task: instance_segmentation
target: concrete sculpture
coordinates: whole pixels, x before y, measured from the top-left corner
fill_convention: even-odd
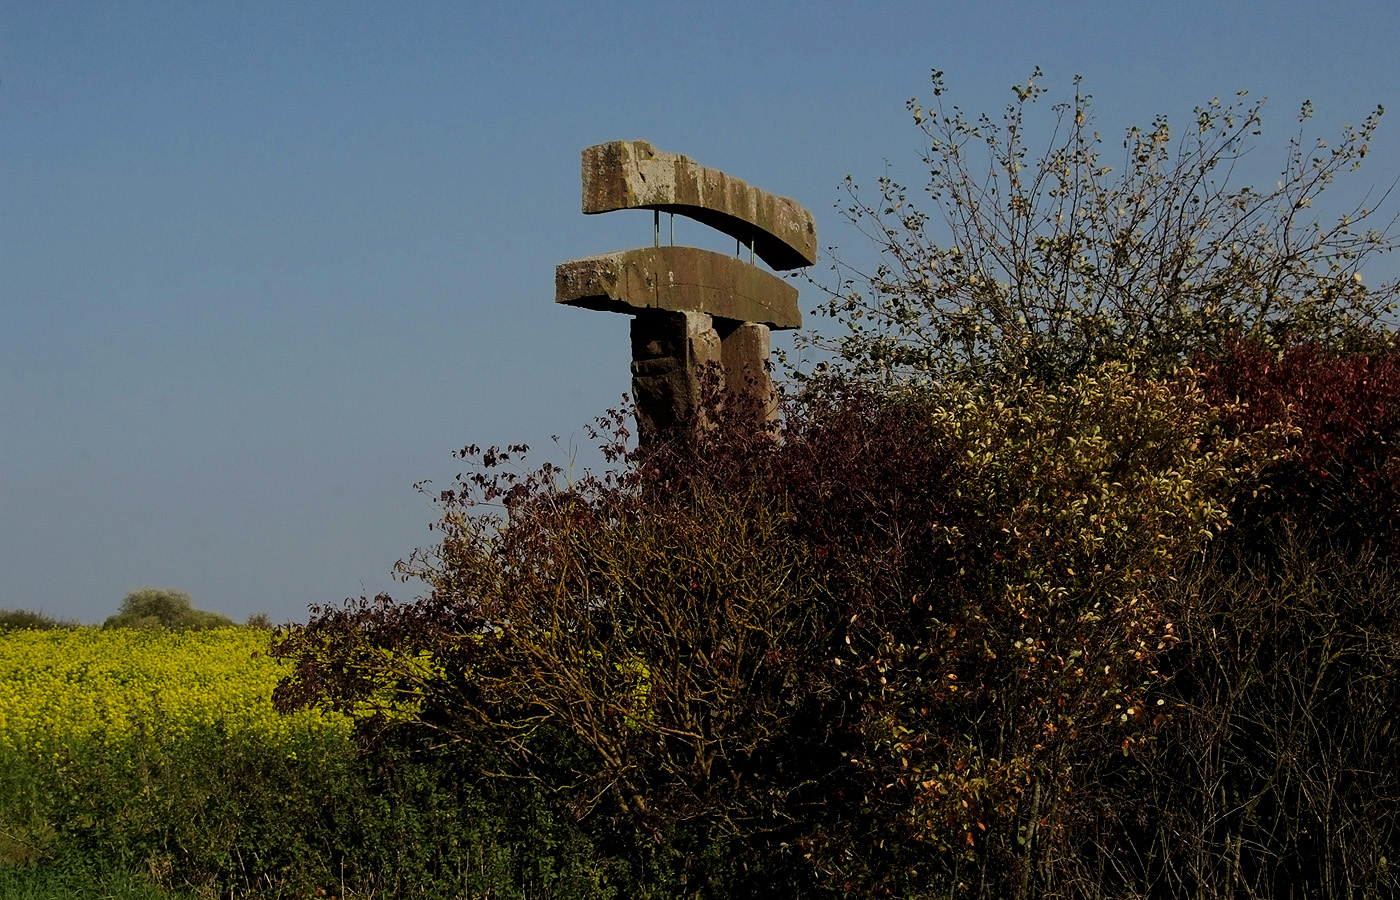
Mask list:
[[[700,166],[685,156],[658,152],[646,141],[599,144],[582,151],[583,212],[593,214],[624,209],[649,209],[655,211],[654,246],[564,262],[556,268],[556,303],[630,314],[633,388],[641,442],[648,443],[680,423],[698,421],[702,371],[712,365],[727,399],[768,420],[775,414],[768,364],[770,330],[801,327],[796,288],[754,264],[755,256],[777,271],[812,265],[817,257],[815,225],[811,213],[792,200],[770,194],[722,172]],[[660,245],[660,212],[692,218],[736,239],[736,250],[748,247],[749,260],[695,248]]]

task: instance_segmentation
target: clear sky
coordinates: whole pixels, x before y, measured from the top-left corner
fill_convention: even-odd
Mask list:
[[[535,459],[594,464],[581,428],[629,390],[626,317],[554,306],[553,269],[562,260],[648,243],[649,214],[580,215],[579,149],[601,141],[640,138],[804,203],[817,216],[820,244],[856,256],[864,247],[835,211],[845,174],[870,184],[888,167],[917,186],[922,140],[903,104],[928,97],[929,70],[944,69],[952,103],[996,114],[1036,64],[1056,97],[1081,73],[1111,149],[1124,128],[1164,113],[1184,124],[1193,106],[1244,88],[1267,97],[1264,147],[1283,148],[1303,99],[1316,101],[1316,130],[1329,136],[1382,103],[1393,109],[1363,173],[1368,184],[1400,176],[1400,19],[1393,2],[933,2],[574,3],[130,2],[0,1],[0,605],[95,622],[114,612],[127,591],[147,585],[189,590],[197,605],[241,619],[260,610],[281,621],[305,618],[307,606],[386,589],[408,598],[417,588],[391,580],[393,562],[432,540],[433,507],[411,485],[425,478],[444,486],[459,469],[449,453],[467,443],[531,443]],[[681,223],[677,242],[705,245],[699,225]]]

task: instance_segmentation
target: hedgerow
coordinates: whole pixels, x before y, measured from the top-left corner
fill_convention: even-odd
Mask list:
[[[1290,140],[1276,191],[1230,186],[1234,163],[1260,129],[1261,105],[1209,103],[1179,140],[1164,120],[1127,134],[1122,173],[1103,163],[1086,94],[1055,107],[1047,153],[1027,153],[1028,114],[1043,91],[1033,77],[998,125],[944,107],[936,75],[934,110],[910,107],[929,139],[930,193],[949,238],[889,179],[871,204],[853,188],[848,213],[884,255],[869,274],[839,264],[825,309],[848,328],[822,366],[796,374],[779,426],[753,428],[719,408],[630,453],[622,414],[603,421],[602,443],[617,472],[569,479],[556,467],[524,468],[521,448],[463,450],[470,471],[438,495],[440,541],[401,566],[423,595],[403,603],[386,596],[321,611],[276,647],[296,668],[277,690],[277,705],[366,711],[376,697],[412,701],[410,716],[358,715],[357,736],[382,752],[410,746],[460,754],[466,778],[528,786],[594,847],[611,887],[632,897],[1043,897],[1386,896],[1396,891],[1399,746],[1384,712],[1400,697],[1400,611],[1394,597],[1397,378],[1387,317],[1400,287],[1365,285],[1361,263],[1395,244],[1368,197],[1332,223],[1306,217],[1314,198],[1364,157],[1381,111],[1334,143]]]

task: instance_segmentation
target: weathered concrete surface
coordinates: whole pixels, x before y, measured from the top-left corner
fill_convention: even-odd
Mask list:
[[[796,287],[738,258],[695,248],[665,246],[624,251],[560,263],[556,269],[556,302],[591,309],[635,314],[647,310],[702,312],[715,317],[763,324],[775,329],[792,329],[802,326]]]
[[[727,332],[721,331],[720,355],[723,372],[723,384],[730,403],[737,403],[752,411],[759,421],[774,422],[777,417],[777,402],[768,366],[770,351],[770,331],[767,326],[752,322],[744,322],[730,327]]]
[[[688,216],[753,247],[755,253],[776,271],[814,265],[817,252],[815,222],[810,212],[793,200],[764,191],[720,171],[699,165],[684,155],[658,152],[647,141],[624,141],[596,145],[582,150],[583,213],[591,214],[638,207]]]
[[[636,315],[631,326],[633,388],[640,441],[647,445],[682,423],[706,428],[710,422],[709,409],[702,405],[702,395],[712,388],[724,407],[737,410],[759,422],[777,421],[776,397],[768,367],[770,344],[769,328],[758,323],[717,320],[702,313],[649,310]],[[702,382],[707,378],[715,379],[707,386]]]
[[[686,311],[648,310],[637,315],[631,323],[632,366],[632,386],[636,410],[639,440],[646,445],[681,423],[692,423],[703,417],[700,407],[700,376],[708,366],[718,373],[722,358],[721,340],[709,315]]]

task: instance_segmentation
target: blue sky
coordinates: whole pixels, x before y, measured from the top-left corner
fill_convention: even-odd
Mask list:
[[[529,442],[537,459],[594,464],[581,428],[629,389],[626,317],[554,306],[553,265],[566,259],[640,245],[651,239],[648,214],[580,215],[579,149],[598,141],[641,138],[805,203],[817,217],[820,243],[856,258],[867,250],[834,210],[845,174],[869,184],[887,168],[917,185],[922,141],[903,104],[927,96],[929,70],[943,69],[954,104],[997,114],[1036,64],[1056,97],[1082,74],[1110,148],[1123,129],[1163,113],[1183,123],[1194,105],[1244,89],[1268,97],[1263,148],[1282,149],[1303,99],[1317,103],[1316,131],[1328,136],[1383,103],[1400,119],[1400,20],[1391,3],[954,3],[644,3],[66,2],[0,0],[0,605],[96,622],[114,611],[127,591],[149,584],[189,590],[197,605],[241,619],[260,610],[279,620],[304,619],[308,605],[386,589],[407,598],[416,588],[391,581],[393,562],[432,540],[433,507],[411,487],[422,478],[445,484],[459,469],[449,453],[466,444]],[[1400,121],[1386,121],[1360,181],[1388,184],[1400,171]],[[678,242],[708,245],[699,225],[679,224]]]

